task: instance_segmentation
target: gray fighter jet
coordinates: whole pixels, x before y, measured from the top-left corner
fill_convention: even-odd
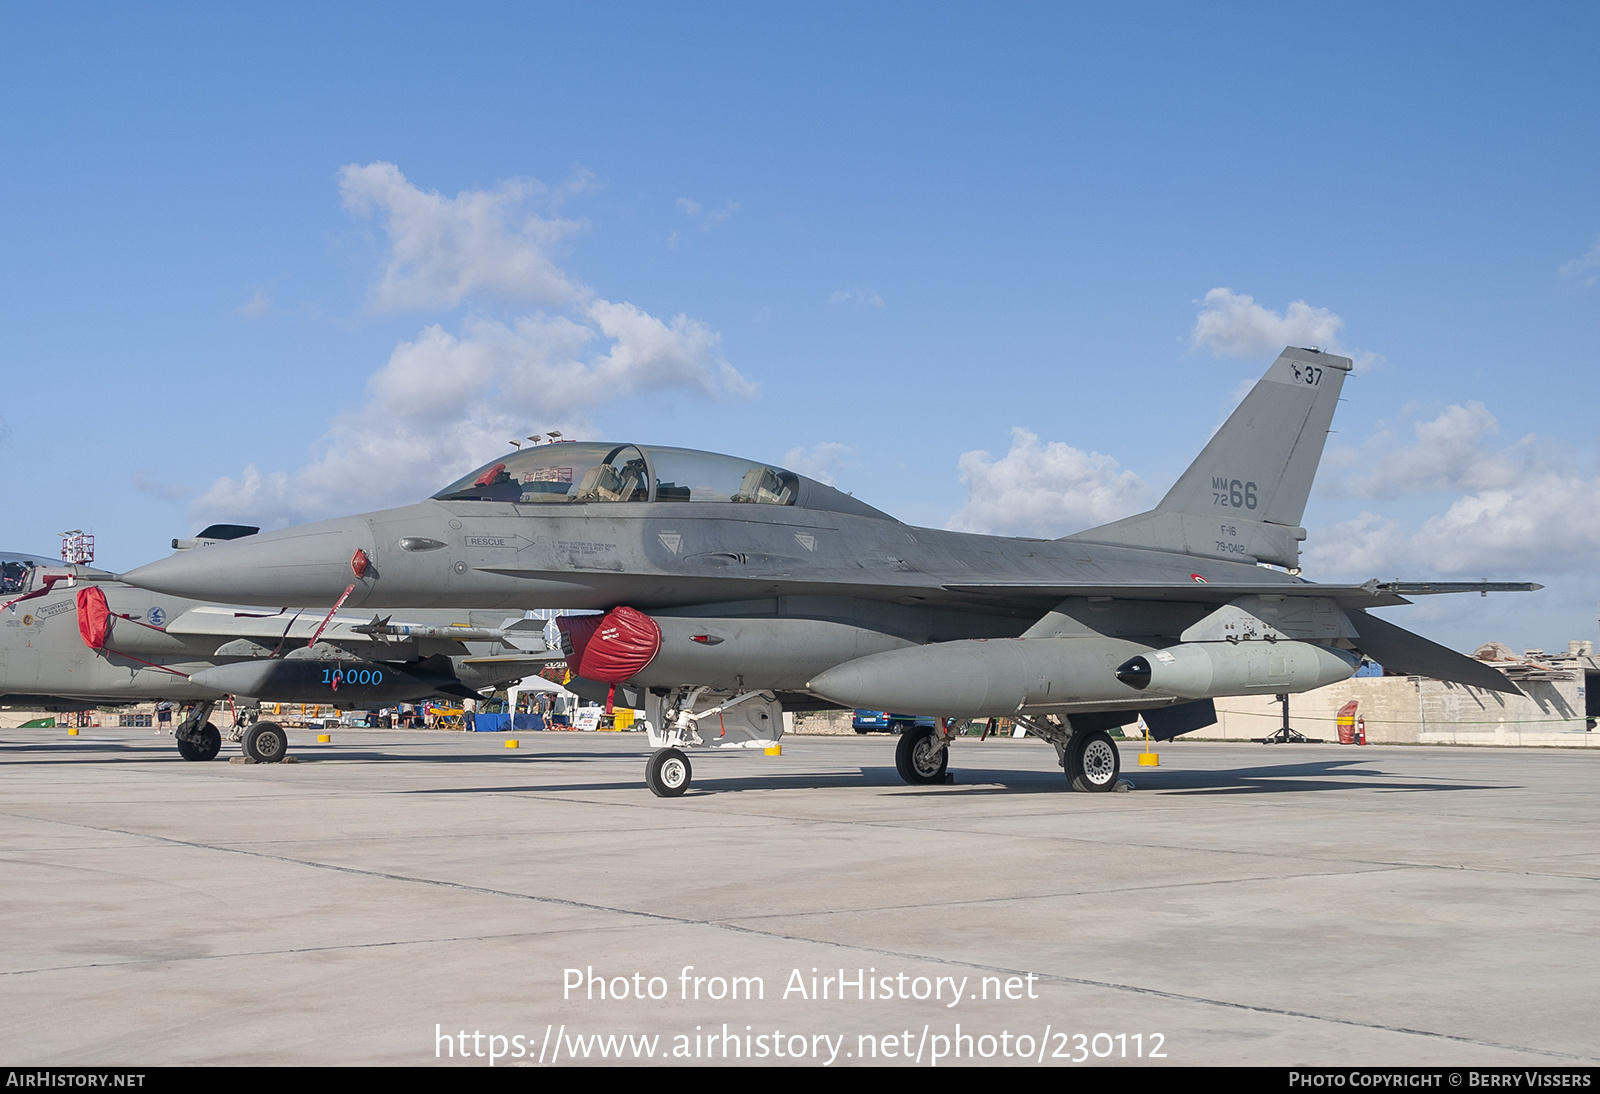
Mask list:
[[[192,714],[173,729],[179,752],[188,760],[212,760],[221,748],[221,734],[208,719],[217,701],[230,694],[254,710],[256,702],[318,703],[368,710],[440,695],[478,698],[481,691],[527,677],[561,653],[546,649],[540,620],[504,619],[504,613],[418,612],[407,622],[306,610],[263,611],[180,599],[125,585],[110,572],[29,555],[0,552],[0,707],[78,711],[160,699],[195,704]],[[283,760],[288,738],[276,722],[256,720],[241,731],[244,752],[261,763]],[[220,525],[188,543],[198,546],[222,542],[212,535],[256,531]]]
[[[556,443],[510,453],[414,505],[281,530],[179,555],[136,569],[127,580],[174,594],[256,604],[330,603],[344,591],[354,607],[465,605],[484,609],[587,608],[607,613],[564,620],[564,645],[572,671],[609,695],[621,688],[644,710],[652,745],[646,783],[661,797],[682,794],[692,775],[683,747],[769,747],[781,733],[783,708],[866,707],[941,718],[938,728],[905,733],[897,745],[897,769],[911,784],[943,781],[958,719],[1011,716],[1056,747],[1071,787],[1108,791],[1120,783],[1120,756],[1107,730],[1142,718],[1160,740],[1213,723],[1215,696],[1296,693],[1345,679],[1368,657],[1392,669],[1500,691],[1517,690],[1503,674],[1367,613],[1368,608],[1408,603],[1403,594],[1538,588],[1527,584],[1312,584],[1298,576],[1301,519],[1350,359],[1314,349],[1284,350],[1155,510],[1057,540],[992,537],[908,526],[840,491],[770,464],[693,450],[622,443]]]

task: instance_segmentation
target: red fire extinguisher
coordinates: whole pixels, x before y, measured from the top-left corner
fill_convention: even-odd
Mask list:
[[[1367,745],[1365,730],[1365,722],[1364,717],[1358,717],[1356,729],[1356,743],[1359,745]]]

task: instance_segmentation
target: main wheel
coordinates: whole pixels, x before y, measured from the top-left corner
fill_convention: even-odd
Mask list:
[[[281,762],[287,753],[287,740],[286,733],[279,725],[269,722],[258,722],[245,732],[242,746],[247,756],[259,763],[274,763]]]
[[[906,783],[913,785],[924,785],[944,782],[948,759],[948,749],[940,746],[936,740],[934,730],[928,727],[910,727],[901,734],[896,750],[896,767],[899,774]]]
[[[219,754],[221,743],[221,735],[215,726],[209,722],[197,732],[198,744],[187,741],[180,737],[176,741],[178,750],[185,761],[210,761]]]
[[[1120,754],[1113,740],[1103,731],[1075,734],[1066,747],[1065,771],[1072,789],[1087,792],[1108,792],[1117,789],[1120,773]]]
[[[646,771],[646,781],[652,793],[659,797],[677,797],[683,794],[691,782],[692,770],[689,760],[683,752],[676,748],[664,748],[655,752],[648,761]]]

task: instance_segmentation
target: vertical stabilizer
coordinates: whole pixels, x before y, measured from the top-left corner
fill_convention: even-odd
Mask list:
[[[1345,376],[1354,367],[1351,359],[1312,349],[1286,348],[1154,510],[1067,537],[1072,540],[1140,547],[1241,561],[1262,561],[1296,568],[1304,529],[1299,527]]]

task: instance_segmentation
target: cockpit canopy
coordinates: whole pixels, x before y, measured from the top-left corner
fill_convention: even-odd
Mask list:
[[[62,566],[60,560],[14,552],[0,551],[0,600],[31,591],[34,581],[35,571],[40,567]]]
[[[478,500],[534,504],[589,502],[708,502],[794,505],[799,494],[800,478],[790,471],[738,458],[688,449],[595,442],[562,442],[523,450],[480,468],[434,495],[435,500],[461,501]]]

